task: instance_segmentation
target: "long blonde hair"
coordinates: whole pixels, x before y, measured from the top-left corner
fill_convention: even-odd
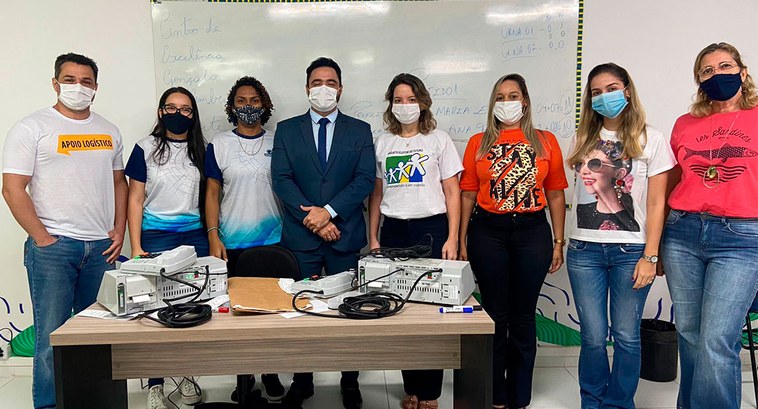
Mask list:
[[[494,107],[500,87],[504,81],[513,81],[517,83],[523,96],[523,99],[526,103],[523,116],[520,120],[520,127],[527,140],[532,146],[538,156],[542,155],[544,151],[543,141],[535,129],[532,122],[531,107],[531,102],[525,80],[521,75],[515,73],[506,75],[497,80],[493,87],[490,98],[487,117],[487,125],[479,148],[476,156],[477,160],[481,159],[486,156],[495,142],[498,138],[500,134],[499,126],[500,122],[494,115]]]
[[[690,113],[694,116],[700,118],[708,116],[713,113],[711,101],[700,86],[701,82],[699,76],[700,66],[705,55],[721,50],[729,53],[740,68],[740,71],[748,69],[743,63],[739,51],[733,46],[724,42],[712,43],[699,52],[695,60],[693,71],[695,82],[698,88],[694,103],[690,106]],[[746,77],[742,84],[741,88],[742,96],[739,101],[739,106],[741,110],[750,109],[758,105],[758,94],[756,94],[755,84],[750,75],[746,73]]]
[[[635,86],[628,73],[624,68],[612,63],[606,63],[594,67],[589,73],[582,100],[580,117],[574,149],[567,160],[569,165],[579,163],[596,148],[600,139],[600,131],[603,125],[603,116],[596,112],[592,107],[591,82],[597,76],[604,73],[612,75],[621,81],[629,95],[628,104],[620,114],[621,125],[616,134],[623,147],[622,157],[636,159],[641,157],[643,153],[643,139],[646,144],[646,117]]]

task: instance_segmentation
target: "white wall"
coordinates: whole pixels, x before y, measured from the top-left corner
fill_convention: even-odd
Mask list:
[[[0,9],[2,24],[0,35],[0,92],[0,147],[12,123],[31,112],[54,103],[55,95],[51,85],[54,58],[59,54],[71,51],[85,54],[95,59],[101,69],[99,89],[94,109],[121,127],[127,149],[150,129],[155,114],[152,109],[156,101],[150,4],[145,0],[45,0],[36,2],[20,1],[4,2]],[[583,68],[585,77],[590,68],[601,62],[613,61],[627,68],[638,87],[651,124],[667,134],[678,116],[686,111],[695,91],[691,71],[694,58],[700,49],[711,42],[729,41],[741,50],[748,65],[758,64],[758,37],[754,23],[758,17],[758,6],[752,0],[735,0],[725,3],[702,0],[585,0]],[[0,259],[4,261],[0,276],[0,328],[10,323],[21,330],[32,323],[26,275],[22,262],[22,243],[26,235],[13,219],[6,206],[0,205]],[[649,304],[666,296],[665,287],[660,279],[650,297]],[[549,279],[565,287],[565,269]],[[9,303],[8,313],[2,299]]]
[[[16,121],[32,112],[55,103],[56,96],[51,84],[54,60],[58,55],[69,52],[76,52],[92,57],[100,68],[99,87],[93,109],[119,126],[125,139],[125,146],[132,146],[135,141],[146,134],[155,119],[155,111],[133,108],[155,106],[155,87],[150,3],[146,1],[98,0],[7,1],[0,4],[0,54],[3,60],[0,69],[0,146],[4,143],[6,134]],[[0,207],[0,258],[3,262],[0,279],[0,327],[12,325],[22,330],[33,323],[26,273],[23,263],[23,242],[26,236],[3,203]],[[9,304],[9,314],[3,299]]]

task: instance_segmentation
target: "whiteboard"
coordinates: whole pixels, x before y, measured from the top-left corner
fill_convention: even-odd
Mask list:
[[[382,116],[388,105],[383,99],[387,86],[395,75],[404,72],[412,73],[423,80],[433,99],[432,111],[441,129],[450,133],[461,155],[470,136],[484,130],[491,87],[500,76],[517,72],[526,78],[531,96],[535,126],[554,132],[565,149],[574,130],[578,0],[529,1],[513,0],[474,1],[267,3],[223,3],[167,2],[152,5],[157,95],[172,86],[185,86],[198,98],[203,126],[208,137],[231,128],[223,111],[228,93],[234,82],[243,75],[254,76],[264,84],[271,96],[275,110],[266,128],[272,131],[278,121],[304,113],[309,108],[305,91],[305,68],[320,55],[332,58],[341,65],[344,88],[339,110],[369,123],[375,136],[383,132]]]

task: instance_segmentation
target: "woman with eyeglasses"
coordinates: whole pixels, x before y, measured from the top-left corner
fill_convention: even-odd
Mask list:
[[[432,237],[430,258],[456,260],[458,256],[458,226],[460,219],[460,195],[458,176],[462,169],[461,161],[451,138],[447,133],[436,128],[436,122],[431,111],[432,99],[422,80],[412,74],[402,73],[393,78],[385,94],[388,106],[384,114],[384,124],[388,132],[375,140],[376,160],[376,174],[375,187],[369,198],[369,244],[371,249],[382,247],[409,247],[426,241],[425,236]],[[401,402],[402,409],[436,409],[439,405],[437,400],[441,394],[443,379],[443,369],[426,370],[402,370],[405,395]],[[380,237],[379,224],[383,215]]]
[[[634,396],[637,388],[641,363],[640,325],[647,295],[655,277],[659,245],[664,219],[667,173],[675,164],[673,154],[663,134],[645,124],[645,114],[633,82],[625,69],[613,63],[597,65],[590,71],[584,93],[578,130],[568,161],[576,173],[573,203],[576,214],[569,219],[570,239],[567,255],[567,268],[581,328],[581,348],[579,362],[579,382],[582,408],[634,408]],[[613,365],[609,366],[607,347],[609,328],[614,350]]]
[[[245,76],[238,79],[229,92],[225,109],[229,122],[235,126],[232,130],[216,135],[208,145],[205,159],[205,172],[208,182],[206,201],[207,230],[211,255],[227,260],[228,277],[237,275],[236,264],[241,254],[247,249],[259,246],[279,244],[281,238],[282,226],[279,205],[272,190],[271,167],[271,154],[273,147],[273,134],[269,134],[263,127],[271,117],[274,107],[268,92],[262,83],[254,77]],[[271,401],[277,401],[283,398],[285,390],[276,374],[263,374],[262,379],[265,393]],[[231,399],[237,401],[238,392],[235,388]],[[253,376],[249,385],[251,389],[256,380]]]
[[[693,71],[698,90],[690,112],[677,119],[672,132],[671,146],[679,163],[669,177],[669,187],[673,188],[668,201],[671,210],[666,222],[662,250],[663,261],[679,334],[680,374],[678,408],[739,408],[741,399],[741,364],[739,355],[742,329],[747,311],[758,291],[758,107],[758,95],[753,81],[737,49],[728,43],[714,43],[704,48],[696,57]]]
[[[170,250],[182,245],[193,245],[198,257],[209,256],[209,245],[203,225],[203,209],[205,182],[202,172],[204,160],[205,144],[195,98],[186,88],[176,87],[165,91],[160,98],[156,124],[150,135],[138,141],[131,153],[124,172],[129,178],[129,188],[127,213],[132,258],[143,254]],[[163,391],[164,379],[148,380],[148,409],[166,409],[166,403]],[[183,403],[189,405],[198,404],[201,399],[200,389],[192,378],[184,378],[179,386]]]
[[[568,187],[560,148],[553,133],[534,128],[531,115],[531,101],[524,78],[516,73],[499,78],[491,91],[485,132],[471,137],[465,150],[461,180],[461,219],[459,235],[460,259],[469,260],[478,283],[483,307],[495,323],[493,354],[493,408],[523,408],[530,404],[536,347],[536,332],[535,313],[540,290],[548,272],[555,272],[563,263],[565,202],[564,189]],[[552,226],[547,221],[545,206],[549,209]]]

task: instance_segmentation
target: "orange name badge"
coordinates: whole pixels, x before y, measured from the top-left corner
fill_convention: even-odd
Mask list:
[[[70,151],[110,150],[113,150],[113,143],[111,135],[101,134],[86,134],[84,135],[59,135],[57,153],[66,155],[70,155]]]

